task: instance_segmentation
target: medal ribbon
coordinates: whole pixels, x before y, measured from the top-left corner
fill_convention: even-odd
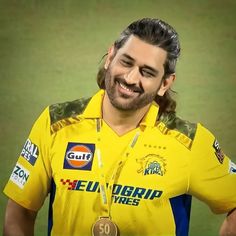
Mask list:
[[[100,132],[101,130],[101,119],[97,119],[97,138],[98,144],[96,150],[98,161],[99,173],[99,177],[100,191],[102,202],[104,209],[102,217],[107,217],[111,218],[110,211],[111,211],[112,195],[113,187],[114,183],[127,159],[130,155],[140,135],[139,131],[135,134],[131,142],[127,147],[124,152],[124,153],[121,158],[116,164],[111,177],[107,186],[104,170],[103,162],[100,148],[99,147],[99,143],[101,140]]]

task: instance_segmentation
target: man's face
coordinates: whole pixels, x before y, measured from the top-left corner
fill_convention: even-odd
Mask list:
[[[113,48],[108,56],[105,66],[107,70],[105,77],[105,85],[107,94],[112,105],[118,109],[126,111],[131,110],[136,110],[150,104],[158,94],[162,96],[166,90],[164,83],[162,80],[164,73],[164,63],[165,63],[167,54],[165,50],[147,43],[134,36],[130,36],[124,46],[115,53]]]

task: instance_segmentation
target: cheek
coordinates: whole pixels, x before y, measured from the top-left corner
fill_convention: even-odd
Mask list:
[[[114,71],[110,66],[106,72],[105,78],[105,82],[107,85],[112,86],[114,83],[114,79],[116,76],[116,75]]]
[[[110,78],[114,77],[115,72],[116,73],[113,66],[111,65],[110,65],[107,70],[107,76]]]
[[[111,74],[114,76],[118,76],[123,75],[129,72],[129,69],[121,65],[119,62],[115,61],[112,63],[111,62],[110,68]]]
[[[148,92],[156,92],[160,89],[161,85],[161,80],[156,78],[157,79],[146,79],[142,81],[142,85],[145,91]]]

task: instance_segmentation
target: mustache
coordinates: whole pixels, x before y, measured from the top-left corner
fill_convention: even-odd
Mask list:
[[[116,77],[114,78],[115,82],[121,83],[122,84],[129,89],[135,92],[142,93],[144,92],[143,88],[138,86],[134,84],[128,84],[125,79],[118,77]]]

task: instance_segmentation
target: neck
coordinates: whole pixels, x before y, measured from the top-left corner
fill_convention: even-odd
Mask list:
[[[150,105],[144,107],[134,111],[126,111],[120,110],[114,107],[111,103],[109,99],[107,94],[105,93],[103,101],[102,108],[103,119],[118,135],[122,135],[138,127],[139,124],[142,119],[148,110]]]

